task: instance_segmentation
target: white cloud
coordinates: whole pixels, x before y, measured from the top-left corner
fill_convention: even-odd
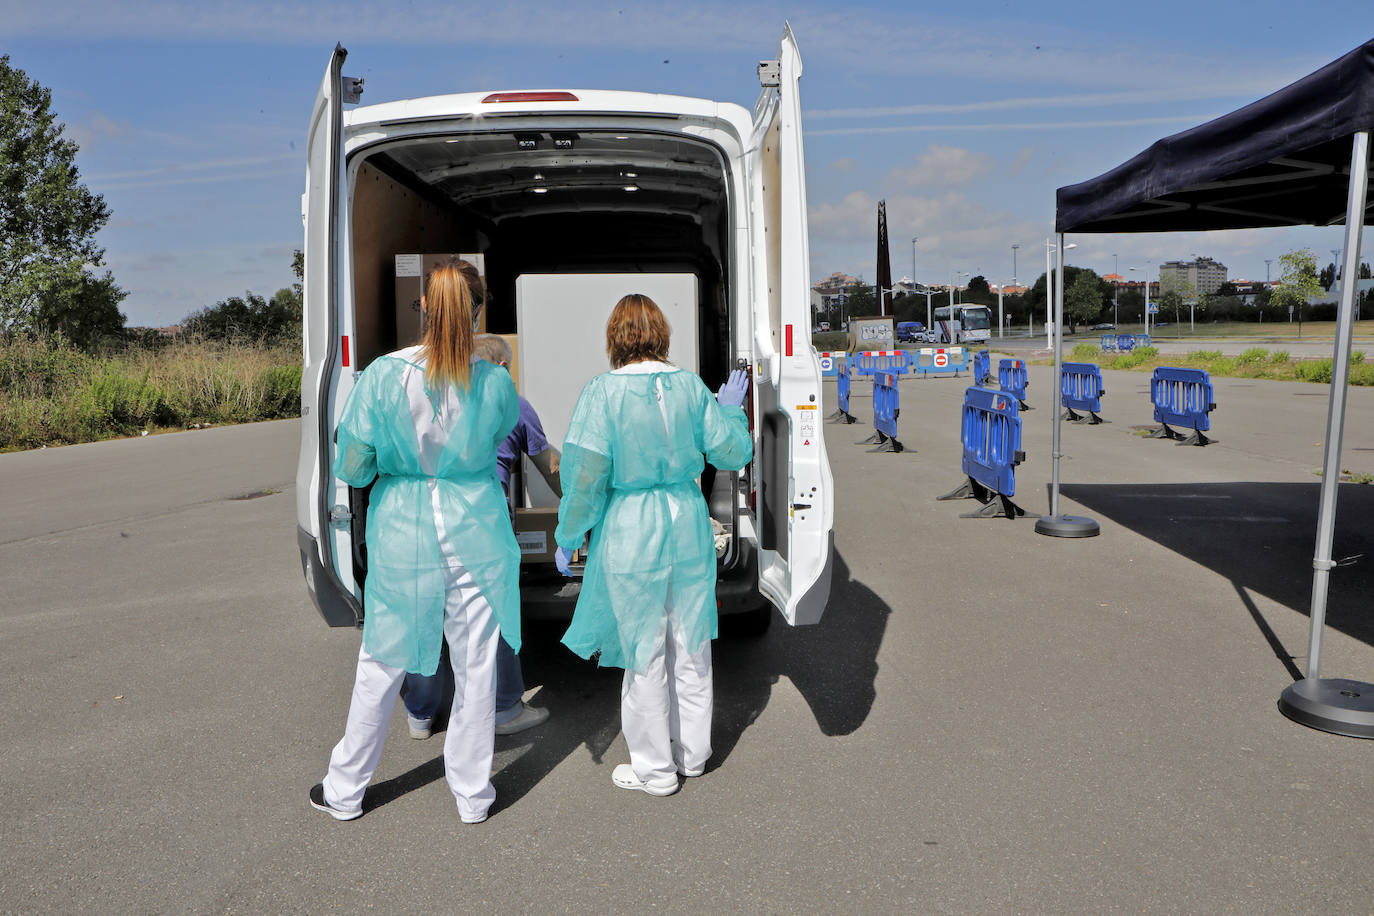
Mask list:
[[[872,125],[815,130],[805,129],[805,136],[867,134],[886,134],[920,132],[932,132],[955,133],[962,132],[1089,129],[1170,124],[1200,124],[1218,117],[1222,112],[1141,118],[1103,119],[1094,120],[1016,123],[1010,122],[917,124],[892,126]]]
[[[888,175],[888,180],[914,187],[932,186],[951,187],[965,186],[992,172],[996,166],[996,159],[990,155],[962,148],[932,143],[910,168],[896,168]]]

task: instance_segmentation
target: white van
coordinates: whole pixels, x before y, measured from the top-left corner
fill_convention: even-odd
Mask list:
[[[393,271],[398,253],[481,252],[488,282],[487,331],[517,335],[517,384],[542,415],[551,443],[562,443],[557,421],[592,374],[605,370],[604,323],[615,300],[655,281],[677,298],[671,359],[698,373],[713,391],[736,365],[750,366],[754,382],[747,405],[755,440],[754,462],[741,473],[704,473],[703,488],[719,533],[718,599],[722,616],[740,615],[745,628],[767,626],[773,604],[792,625],[818,622],[829,596],[833,539],[832,479],[823,437],[819,361],[810,343],[807,218],[798,90],[801,63],[791,31],[785,28],[778,59],[758,64],[763,91],[752,113],[734,104],[635,92],[583,90],[452,94],[344,109],[358,100],[362,82],[341,75],[346,51],[336,46],[311,116],[304,211],[305,243],[302,438],[297,477],[298,542],[310,595],[329,625],[354,626],[362,621],[366,495],[332,476],[335,425],[359,372],[375,357],[418,341],[399,338]],[[570,617],[577,590],[548,563],[524,563],[520,574],[524,615]],[[589,284],[549,282],[591,274]],[[594,303],[578,296],[576,289],[599,290]],[[524,498],[536,496],[528,474]]]

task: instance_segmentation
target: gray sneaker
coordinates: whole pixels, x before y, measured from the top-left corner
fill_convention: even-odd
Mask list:
[[[545,708],[538,708],[530,706],[521,701],[521,712],[510,720],[495,726],[495,734],[503,736],[515,734],[541,724],[548,719],[550,712]]]

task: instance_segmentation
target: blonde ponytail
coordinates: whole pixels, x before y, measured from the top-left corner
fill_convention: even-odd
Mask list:
[[[473,299],[469,284],[458,266],[446,265],[431,273],[426,295],[425,322],[421,345],[426,362],[426,383],[433,389],[451,383],[465,392],[470,383],[473,342]]]

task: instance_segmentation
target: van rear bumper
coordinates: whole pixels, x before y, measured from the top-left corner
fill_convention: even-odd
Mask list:
[[[298,544],[303,572],[311,599],[327,624],[333,627],[359,627],[362,622],[362,608],[353,595],[344,590],[337,577],[323,567],[316,538],[298,525]]]

